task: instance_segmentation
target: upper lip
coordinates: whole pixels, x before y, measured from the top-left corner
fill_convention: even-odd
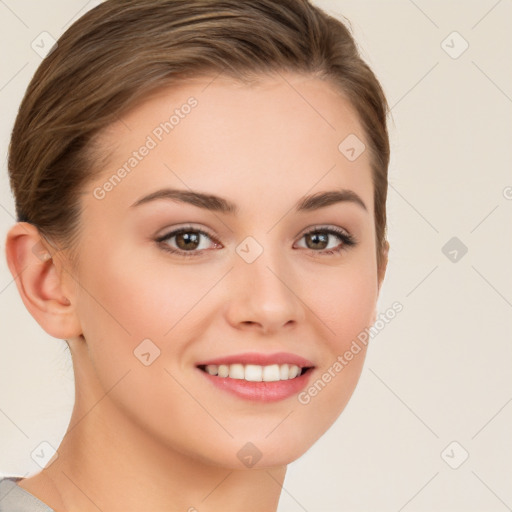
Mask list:
[[[252,352],[254,353],[246,353],[223,356],[199,362],[196,366],[216,365],[245,364],[251,364],[263,366],[267,366],[275,364],[292,364],[302,368],[314,366],[312,362],[302,357],[295,354],[283,352],[268,354]]]

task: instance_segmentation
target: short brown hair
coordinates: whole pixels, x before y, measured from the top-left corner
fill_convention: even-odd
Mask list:
[[[95,136],[151,91],[176,83],[183,77],[222,72],[238,78],[279,71],[288,71],[312,74],[335,84],[348,99],[358,114],[368,142],[371,156],[378,263],[380,268],[386,243],[386,207],[389,142],[387,130],[387,101],[377,78],[360,56],[351,34],[343,23],[304,0],[108,0],[87,13],[72,25],[58,40],[56,49],[43,60],[30,83],[20,107],[12,133],[8,162],[11,186],[15,199],[17,219],[34,224],[42,235],[66,248],[75,263],[80,229],[80,197],[85,186],[92,177],[98,151],[93,151]]]

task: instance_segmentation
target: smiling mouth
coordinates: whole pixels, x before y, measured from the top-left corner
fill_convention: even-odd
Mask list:
[[[259,365],[235,363],[236,364],[219,364],[199,365],[198,368],[211,376],[222,378],[227,378],[252,382],[272,382],[293,380],[303,375],[314,367],[302,367],[292,364],[275,364],[263,366]]]

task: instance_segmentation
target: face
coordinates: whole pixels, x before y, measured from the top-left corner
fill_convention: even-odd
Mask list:
[[[350,105],[330,83],[289,73],[286,77],[263,77],[257,85],[247,86],[225,77],[197,79],[150,96],[101,136],[105,147],[111,148],[107,163],[84,193],[77,307],[89,361],[74,361],[93,368],[94,378],[105,391],[117,383],[108,395],[123,421],[137,426],[163,447],[217,465],[240,468],[250,456],[261,456],[257,467],[287,464],[305,452],[327,429],[344,409],[358,381],[367,348],[359,336],[373,321],[378,291],[375,231],[369,151],[365,151],[356,159],[348,159],[338,146],[350,133],[365,141],[360,124]]]

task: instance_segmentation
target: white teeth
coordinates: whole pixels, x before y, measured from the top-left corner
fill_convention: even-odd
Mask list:
[[[255,382],[264,380],[262,378],[263,368],[262,366],[254,365],[246,365],[245,368],[245,380],[249,381],[253,381]]]
[[[275,364],[276,365],[272,365],[263,367],[263,376],[262,380],[267,382],[274,381],[279,381],[280,379],[280,370],[279,365]]]
[[[289,373],[288,378],[291,379],[296,377],[300,371],[299,367],[295,365],[290,365],[289,369]]]
[[[244,371],[244,366],[241,364],[231,364],[229,368],[229,377],[235,379],[244,379],[245,374]]]
[[[218,376],[221,377],[228,377],[229,375],[229,367],[226,365],[219,365],[218,370]]]
[[[234,379],[244,380],[254,382],[273,382],[281,380],[289,380],[295,378],[301,374],[301,369],[298,365],[286,364],[280,365],[276,364],[264,366],[247,364],[249,365],[238,364],[224,365],[206,365],[205,370],[210,375],[222,377],[228,377]]]
[[[217,375],[218,373],[218,366],[216,365],[207,365],[206,368],[206,372],[210,374],[211,375]]]

